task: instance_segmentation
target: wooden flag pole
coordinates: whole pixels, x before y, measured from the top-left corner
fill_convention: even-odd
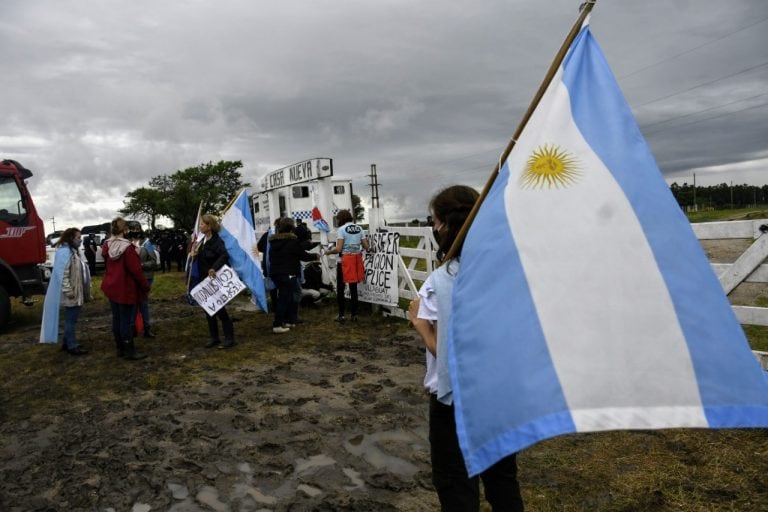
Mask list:
[[[592,10],[596,0],[587,0],[581,7],[581,12],[551,64],[537,92],[529,106],[513,136],[501,156],[468,216],[452,245],[442,261],[448,261],[453,258],[463,242],[470,227],[475,218],[482,203],[485,199],[500,171],[500,166],[508,157],[515,145],[518,138],[524,129],[561,64],[566,54],[579,32],[586,18]]]
[[[247,188],[243,187],[237,192],[234,197],[227,205],[222,211],[219,218],[223,218],[224,216],[234,203],[242,192]]]
[[[196,248],[197,244],[197,239],[191,241],[190,249],[188,254],[187,277],[187,289],[188,293],[191,282],[192,266],[194,262],[195,256],[192,252]],[[202,212],[203,201],[201,200],[198,211],[196,222],[199,222]],[[196,232],[199,226],[194,226],[193,230],[193,234]]]

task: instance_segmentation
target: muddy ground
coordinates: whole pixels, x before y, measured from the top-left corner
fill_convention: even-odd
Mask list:
[[[88,356],[73,357],[52,346],[35,346],[37,325],[20,326],[0,337],[3,355],[30,349],[40,365],[50,366],[50,380],[15,378],[16,384],[5,389],[0,430],[0,511],[49,510],[219,511],[294,510],[435,510],[436,502],[430,487],[426,425],[426,399],[420,388],[424,355],[412,335],[401,334],[401,322],[363,315],[358,323],[339,326],[332,321],[333,305],[303,309],[304,323],[287,334],[272,335],[268,318],[242,302],[233,310],[238,345],[230,350],[204,349],[207,335],[202,313],[179,300],[165,300],[152,304],[158,338],[137,341],[147,360],[132,362],[116,359],[108,334],[106,303],[86,305],[80,327],[82,344],[92,351]],[[52,381],[63,393],[50,390]]]
[[[81,341],[92,353],[81,357],[70,356],[51,345],[38,345],[39,309],[16,315],[15,323],[0,335],[0,506],[0,511],[437,511],[437,499],[431,486],[427,432],[427,399],[421,387],[424,369],[424,349],[404,322],[375,315],[366,306],[358,324],[336,325],[334,303],[302,308],[303,324],[283,336],[270,333],[271,319],[239,298],[232,308],[238,345],[230,350],[204,349],[208,333],[202,311],[188,305],[176,291],[180,278],[176,273],[157,276],[152,311],[158,338],[138,341],[138,348],[149,355],[146,360],[131,362],[116,358],[109,330],[108,306],[102,298],[85,306],[78,329]],[[695,510],[768,510],[768,431],[688,431],[680,430],[567,436],[535,445],[520,456],[520,478],[529,511],[610,510],[620,511]]]

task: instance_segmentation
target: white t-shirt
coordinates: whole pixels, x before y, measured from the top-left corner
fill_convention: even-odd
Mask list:
[[[420,301],[419,311],[416,317],[430,321],[433,325],[438,318],[437,313],[437,297],[433,286],[432,273],[423,284],[419,291]],[[437,394],[438,390],[438,380],[436,358],[429,350],[425,350],[426,356],[426,372],[423,383],[425,389],[431,394]]]

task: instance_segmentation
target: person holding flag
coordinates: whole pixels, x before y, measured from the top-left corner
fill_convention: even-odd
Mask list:
[[[744,332],[696,236],[665,181],[600,48],[590,31],[588,16],[595,2],[588,1],[500,160],[460,236],[445,258],[451,260],[461,248],[462,268],[455,279],[451,313],[445,340],[458,439],[469,475],[481,474],[500,460],[535,443],[562,434],[620,430],[680,428],[763,428],[768,426],[768,380],[751,351]]]
[[[192,257],[197,261],[197,268],[201,280],[207,277],[215,278],[217,270],[229,262],[229,256],[224,243],[219,235],[220,227],[219,219],[212,215],[206,214],[201,216],[199,230],[203,237],[192,249]],[[209,340],[204,347],[211,348],[218,346],[223,349],[235,347],[234,330],[233,323],[224,305],[213,316],[206,314],[209,331]],[[224,343],[222,344],[219,336],[218,321],[221,320],[224,336]]]
[[[80,258],[81,234],[79,229],[73,227],[65,230],[56,244],[57,250],[55,255],[53,271],[44,301],[40,340],[41,343],[56,343],[58,339],[59,315],[59,305],[63,306],[65,320],[62,350],[76,356],[87,354],[87,350],[80,346],[76,339],[76,326],[83,303],[91,300],[91,278],[88,265]]]
[[[483,481],[486,499],[495,511],[523,511],[524,507],[517,476],[516,454],[510,454],[477,476],[469,477],[457,437],[449,371],[446,339],[452,306],[452,296],[455,278],[459,271],[461,244],[453,255],[428,277],[419,291],[419,298],[412,301],[409,307],[410,320],[425,344],[427,372],[423,383],[430,396],[429,415],[429,435],[432,469],[432,481],[439,498],[442,511],[477,511],[479,507],[479,478]],[[437,193],[429,204],[435,220],[435,229],[440,233],[440,250],[446,253],[451,246],[480,194],[469,186],[456,185],[447,188]]]

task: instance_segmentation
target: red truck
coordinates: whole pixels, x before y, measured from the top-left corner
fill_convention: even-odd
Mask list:
[[[35,207],[25,181],[32,176],[32,172],[14,160],[1,160],[0,165],[0,328],[9,321],[11,305],[10,297],[21,297],[24,304],[29,305],[33,303],[31,295],[44,293],[50,274],[44,265],[46,258],[44,225]]]

